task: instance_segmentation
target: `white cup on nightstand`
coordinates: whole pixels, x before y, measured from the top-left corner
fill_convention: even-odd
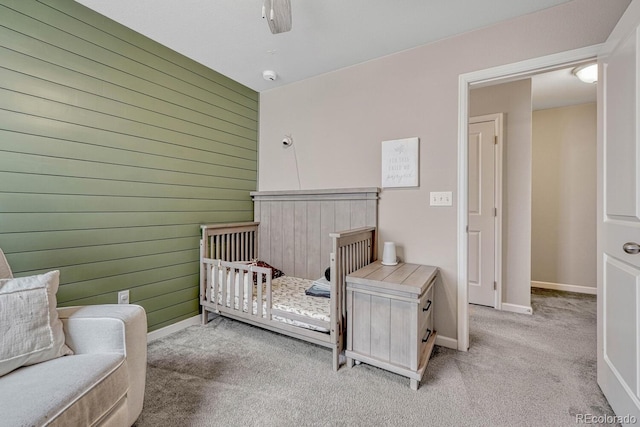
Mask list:
[[[396,247],[394,242],[384,242],[383,255],[381,263],[384,265],[394,265],[398,264],[396,253]]]

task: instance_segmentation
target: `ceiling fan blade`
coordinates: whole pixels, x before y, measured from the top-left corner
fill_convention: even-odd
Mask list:
[[[276,34],[286,32],[291,30],[292,26],[291,5],[290,0],[265,0],[264,7],[265,10],[269,11],[267,20],[271,33]]]

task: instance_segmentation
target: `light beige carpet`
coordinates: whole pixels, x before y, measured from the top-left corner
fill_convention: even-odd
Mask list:
[[[596,384],[596,305],[594,296],[538,290],[532,296],[534,312],[532,316],[501,312],[478,306],[471,306],[471,348],[469,352],[460,352],[436,346],[425,377],[418,391],[409,390],[409,379],[363,364],[350,369],[344,366],[337,372],[332,371],[331,352],[327,349],[223,318],[215,318],[206,327],[195,326],[149,344],[147,387],[144,410],[136,426],[307,426],[369,426],[373,425],[410,426],[576,426],[576,414],[614,415]]]

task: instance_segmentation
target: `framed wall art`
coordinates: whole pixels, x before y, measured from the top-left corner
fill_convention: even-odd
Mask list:
[[[419,186],[419,137],[382,141],[382,181],[381,185],[383,188],[404,187],[415,187]]]

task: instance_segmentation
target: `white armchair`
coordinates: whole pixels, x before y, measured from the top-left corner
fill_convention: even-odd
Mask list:
[[[58,315],[62,323],[66,344],[74,354],[18,368],[0,377],[0,411],[3,425],[78,425],[131,426],[142,412],[145,386],[147,350],[147,323],[145,309],[136,305],[120,305],[114,304],[57,308]],[[11,279],[12,274],[4,255],[0,249],[0,278]],[[0,288],[7,283],[0,280]]]

